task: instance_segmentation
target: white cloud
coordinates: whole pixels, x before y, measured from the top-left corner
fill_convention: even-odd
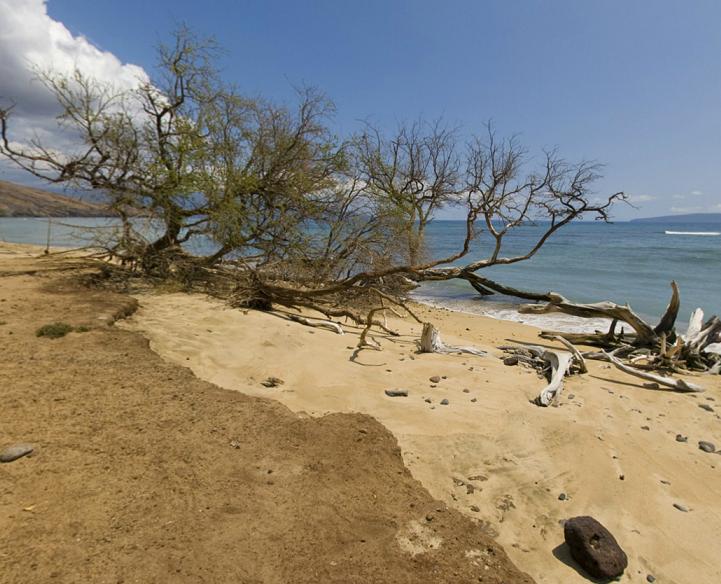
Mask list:
[[[656,196],[645,194],[641,194],[637,195],[632,193],[629,197],[630,202],[634,204],[648,202],[656,200]]]
[[[704,211],[704,208],[699,206],[683,207],[674,207],[669,210],[673,213],[677,213],[682,214],[702,212]]]
[[[672,198],[676,200],[683,200],[690,196],[699,197],[697,196],[702,196],[704,195],[703,191],[699,190],[693,190],[688,193],[680,194],[676,194],[672,195]]]
[[[51,71],[63,74],[70,74],[77,69],[87,76],[103,82],[110,82],[119,89],[128,89],[148,80],[148,74],[138,65],[124,64],[113,54],[99,49],[82,36],[74,36],[62,23],[52,19],[47,12],[46,0],[0,0],[0,104],[6,106],[15,102],[10,125],[11,136],[14,140],[26,141],[36,134],[55,148],[67,146],[68,136],[61,133],[56,126],[55,116],[58,112],[57,104],[51,94],[35,77],[35,70]]]

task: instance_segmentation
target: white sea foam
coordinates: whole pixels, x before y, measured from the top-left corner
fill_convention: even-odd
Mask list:
[[[428,305],[453,311],[485,316],[496,319],[521,323],[542,330],[551,330],[565,332],[573,332],[592,333],[596,331],[608,332],[611,323],[609,319],[596,318],[592,319],[586,319],[559,313],[543,314],[539,315],[531,314],[523,314],[518,311],[518,304],[470,299],[442,299],[421,294],[411,294],[413,300]]]

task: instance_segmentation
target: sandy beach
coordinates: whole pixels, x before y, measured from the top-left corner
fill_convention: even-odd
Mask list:
[[[404,466],[396,438],[376,420],[363,414],[339,414],[321,417],[299,416],[277,401],[223,389],[195,377],[190,370],[159,358],[141,335],[113,326],[138,308],[134,298],[91,285],[94,269],[79,257],[42,255],[42,249],[4,243],[0,245],[0,382],[4,407],[0,408],[0,453],[11,445],[30,444],[31,454],[0,464],[0,580],[5,584],[231,583],[266,584],[309,583],[441,583],[532,584],[532,580],[513,565],[499,545],[476,522],[431,496]],[[38,328],[58,321],[73,329],[62,338],[37,337]]]
[[[514,342],[539,342],[536,329],[524,325],[418,305],[421,318],[433,322],[452,345],[473,344],[490,352],[488,356],[418,354],[415,343],[421,327],[410,320],[389,319],[390,326],[402,332],[398,338],[375,337],[382,343],[383,351],[363,350],[354,361],[350,360],[359,330],[346,326],[345,336],[288,321],[280,315],[230,309],[221,302],[197,294],[140,295],[140,310],[120,326],[143,334],[163,360],[190,368],[198,378],[228,389],[281,402],[294,412],[319,417],[336,412],[355,412],[374,416],[397,437],[406,467],[433,496],[470,517],[481,521],[485,532],[497,538],[514,562],[538,582],[569,584],[589,581],[576,570],[563,545],[562,520],[577,515],[593,515],[610,529],[630,558],[623,582],[646,582],[649,575],[666,584],[714,584],[721,581],[719,558],[721,525],[721,456],[698,450],[701,439],[721,445],[721,378],[694,376],[707,391],[697,395],[644,388],[637,380],[599,362],[590,363],[590,373],[568,379],[560,407],[540,408],[530,402],[546,383],[530,368],[504,366],[497,347]],[[385,389],[407,388],[409,397],[386,397]],[[284,384],[269,389],[261,383],[269,377],[281,378]],[[689,437],[687,442],[677,442],[676,434]]]

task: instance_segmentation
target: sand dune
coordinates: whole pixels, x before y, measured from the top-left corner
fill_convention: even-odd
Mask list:
[[[395,319],[391,324],[403,333],[398,339],[382,339],[383,351],[363,351],[355,363],[349,360],[358,336],[351,328],[345,336],[292,323],[276,315],[227,309],[221,302],[196,295],[141,296],[141,310],[124,325],[143,332],[161,357],[190,367],[198,377],[243,393],[274,398],[296,411],[318,416],[331,412],[361,412],[373,415],[398,437],[407,466],[432,494],[482,522],[484,529],[498,538],[516,564],[539,582],[568,584],[587,581],[567,559],[559,520],[588,513],[602,521],[614,534],[629,555],[629,567],[622,581],[645,582],[649,573],[665,584],[714,584],[721,581],[721,504],[721,456],[697,449],[699,439],[721,444],[721,379],[697,378],[708,390],[699,396],[645,389],[630,378],[604,364],[592,363],[589,375],[568,380],[561,407],[543,409],[529,403],[544,384],[532,370],[503,366],[496,347],[511,340],[537,341],[535,328],[427,307],[418,308],[424,317],[439,325],[448,341],[459,344],[473,343],[492,352],[487,358],[415,354],[419,325]],[[409,390],[407,398],[386,398],[383,390],[401,387]],[[273,375],[285,381],[276,388],[265,388],[260,382]],[[428,380],[434,375],[447,377],[435,385]],[[689,437],[686,444],[674,440],[679,433]],[[717,412],[704,411],[699,404],[711,405]],[[689,508],[688,513],[677,510],[674,502]]]

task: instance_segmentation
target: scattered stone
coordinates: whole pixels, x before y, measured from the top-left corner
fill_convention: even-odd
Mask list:
[[[673,503],[673,507],[680,511],[685,513],[689,511],[689,509],[685,506],[681,504],[677,503]]]
[[[389,397],[407,397],[408,395],[408,390],[404,389],[387,389],[386,391],[385,389],[385,394]]]
[[[438,383],[441,381],[441,377],[436,375],[429,378],[429,382],[430,381],[433,383]]]
[[[698,407],[710,412],[714,412],[714,410],[710,405],[706,404],[698,404]]]
[[[624,479],[625,481],[625,476],[626,475],[623,474],[619,475],[619,480],[623,481]]]
[[[713,453],[717,450],[716,449],[714,444],[706,441],[699,441],[698,445],[699,449],[705,452],[709,453]]]
[[[519,360],[517,356],[508,356],[503,359],[503,361],[504,365],[509,366],[514,366],[518,365]]]
[[[467,389],[463,389],[463,392],[466,393],[470,393],[470,390],[466,388]]]
[[[474,512],[480,512],[480,508],[479,507],[475,505],[471,505],[470,508],[471,511]]]
[[[656,581],[656,578],[652,575],[648,574],[650,575],[647,575],[646,580],[647,582],[652,583]]]
[[[649,431],[650,429],[650,427],[648,426],[642,426],[641,429],[644,430]]]
[[[6,448],[0,452],[0,463],[9,463],[33,452],[33,447],[28,444],[16,444]]]
[[[445,376],[441,376],[441,379],[445,380],[445,379],[449,378],[448,377],[444,375]]]
[[[570,400],[574,399],[575,398],[575,394],[570,394],[566,397]]]
[[[623,573],[629,563],[626,555],[610,532],[594,518],[587,516],[579,516],[566,521],[564,525],[564,539],[570,550],[571,555],[578,564],[593,577],[607,579],[617,578]]]
[[[558,500],[561,501],[563,501],[567,499],[567,495],[564,493],[560,493],[558,496]]]
[[[268,388],[273,388],[281,385],[285,383],[284,382],[283,380],[279,378],[271,376],[261,382],[262,385]]]
[[[675,439],[676,439],[677,442],[685,443],[688,441],[688,437],[680,434],[677,434]]]
[[[479,482],[487,481],[488,477],[484,475],[475,475],[468,477],[468,481],[481,481]]]
[[[658,383],[652,382],[648,382],[650,383],[644,383],[642,384],[644,388],[653,389],[660,389],[660,387]]]
[[[444,399],[439,403],[442,405],[449,405],[449,401],[448,399]]]
[[[431,402],[432,404],[432,399],[430,398],[425,398],[425,402],[430,404]]]
[[[477,398],[472,398],[470,401],[473,403],[477,402]]]

